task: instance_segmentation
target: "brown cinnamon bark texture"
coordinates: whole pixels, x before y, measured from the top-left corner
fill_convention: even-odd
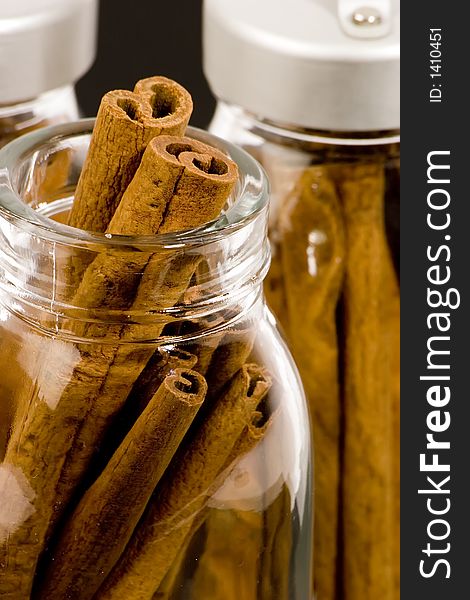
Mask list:
[[[196,343],[191,344],[186,348],[197,357],[197,362],[194,369],[203,375],[206,375],[214,354],[224,336],[224,331],[209,331],[217,325],[221,325],[221,321],[217,318],[217,322],[208,319],[201,321],[207,329],[208,333],[207,337],[197,339]]]
[[[20,380],[24,386],[31,385],[26,374],[20,366],[18,356],[21,346],[20,337],[13,332],[5,328],[0,326],[0,365],[4,365],[1,370],[0,381],[0,465],[4,456],[15,414],[18,409],[14,401],[14,392]]]
[[[345,311],[345,358],[344,387],[345,418],[343,483],[344,489],[343,513],[344,543],[344,600],[395,600],[393,542],[398,525],[395,521],[394,498],[394,454],[395,450],[393,417],[397,400],[396,361],[391,359],[390,336],[395,336],[398,295],[392,261],[386,238],[384,220],[384,172],[381,164],[346,167],[341,172],[339,186],[344,208],[347,252],[344,299]],[[394,292],[385,296],[385,290]]]
[[[181,596],[181,590],[184,589],[187,578],[192,578],[193,574],[194,562],[193,545],[196,545],[196,552],[200,549],[205,537],[204,523],[209,511],[207,507],[200,511],[194,520],[187,536],[176,557],[158,589],[152,596],[152,600],[164,600],[179,599]]]
[[[42,386],[34,388],[33,393],[26,386],[20,393],[28,396],[16,399],[19,406],[26,407],[21,419],[16,421],[5,455],[8,473],[0,482],[0,496],[8,499],[18,486],[25,487],[28,511],[19,522],[9,523],[7,542],[0,540],[0,592],[8,600],[28,598],[38,557],[44,547],[47,533],[51,531],[87,470],[93,454],[116,415],[121,409],[134,383],[155,350],[144,343],[140,349],[133,343],[143,338],[159,338],[164,323],[155,325],[85,324],[72,322],[67,326],[73,334],[92,338],[96,342],[75,346],[69,343],[37,336],[35,350],[31,356],[31,378],[41,378]],[[147,191],[141,195],[137,184],[123,197],[119,214],[110,226],[112,233],[146,233],[150,235],[202,224],[217,217],[224,205],[237,177],[237,167],[220,152],[187,138],[157,138],[148,148],[149,155],[157,157],[152,189],[147,180],[149,164],[146,158],[135,177]],[[173,306],[187,287],[198,259],[179,255],[172,259],[167,253],[153,254],[128,252],[107,249],[88,266],[73,300],[74,305],[88,309],[90,318],[94,316],[94,310],[102,308],[129,309],[129,299],[133,311],[159,310]],[[142,230],[140,224],[135,226],[136,216],[155,229]],[[51,352],[58,359],[52,370],[48,368]],[[44,464],[38,476],[38,455]],[[137,197],[144,204],[145,210],[137,203]],[[98,343],[101,337],[106,337],[106,343]]]
[[[123,551],[154,489],[180,444],[206,394],[207,384],[202,376],[193,371],[178,369],[172,374],[167,376],[98,479],[86,493],[67,523],[52,554],[52,560],[44,578],[44,584],[38,598],[76,598],[82,600],[91,599]]]
[[[288,336],[301,374],[311,409],[313,434],[315,444],[314,463],[315,514],[314,541],[314,583],[316,595],[322,600],[335,600],[337,571],[341,426],[341,404],[340,400],[336,311],[343,281],[345,252],[343,217],[335,184],[326,167],[311,167],[305,170],[292,194],[286,200],[285,206],[280,208],[279,227],[281,234],[282,270],[284,274],[286,303],[285,314],[288,324]]]
[[[190,353],[173,347],[169,348],[159,347],[153,354],[141,374],[137,379],[122,408],[113,421],[112,425],[106,433],[100,443],[100,448],[96,457],[94,458],[90,472],[90,480],[93,481],[97,474],[102,471],[126,436],[135,422],[140,416],[156,393],[167,376],[175,373],[177,369],[191,370],[197,362],[197,357]]]
[[[134,176],[148,142],[154,137],[162,134],[173,135],[183,135],[192,113],[192,101],[188,92],[177,83],[164,77],[155,77],[136,84],[136,92],[121,90],[111,91],[103,97],[98,113],[89,150],[75,194],[74,204],[69,218],[69,224],[74,227],[96,232],[105,232],[125,190]]]
[[[240,512],[240,520],[236,525],[241,528],[240,536],[244,540],[234,547],[232,538],[228,536],[223,539],[218,539],[219,535],[225,535],[216,524],[213,528],[209,525],[206,529],[212,531],[211,541],[207,537],[202,558],[198,557],[196,573],[190,577],[193,581],[192,596],[199,598],[218,598],[220,594],[226,590],[228,582],[218,585],[218,581],[224,579],[232,560],[232,577],[237,576],[237,582],[234,586],[234,591],[238,593],[240,586],[245,589],[252,584],[240,583],[241,575],[238,568],[241,562],[251,564],[245,553],[249,550],[255,557],[262,552],[262,545],[257,542],[249,532],[249,524],[255,521],[262,523],[261,513],[252,513],[257,516],[251,521],[249,516],[245,518],[249,513],[236,511],[235,516]],[[226,477],[236,468],[239,460],[260,443],[266,434],[277,414],[269,414],[266,400],[259,405],[257,410],[252,413],[251,421],[247,424],[232,450],[221,473],[221,477]],[[218,512],[206,508],[200,512],[195,520],[182,548],[163,580],[152,600],[168,600],[177,595],[177,588],[182,585],[185,576],[184,567],[188,560],[190,565],[195,559],[190,555],[186,556],[192,540],[211,512]],[[246,548],[247,536],[253,542],[250,549]],[[225,571],[219,572],[219,561],[225,565]],[[241,552],[245,554],[242,562],[236,554]],[[221,557],[219,552],[222,548],[224,553]],[[256,571],[256,578],[260,573]],[[232,520],[233,525],[233,516],[228,518]],[[221,523],[226,521],[222,519]]]
[[[200,142],[183,137],[160,136],[149,144],[138,169],[106,231],[110,235],[150,235],[173,232],[200,226],[218,217],[237,180],[237,166],[219,151]],[[85,272],[73,300],[73,305],[95,310],[103,307],[112,308],[132,307],[139,310],[150,308],[155,311],[173,305],[185,289],[199,259],[198,255],[187,257],[170,250],[156,253],[123,251],[111,249],[97,256]],[[157,326],[156,337],[160,334],[161,326]],[[76,329],[75,333],[87,333]]]
[[[208,368],[206,374],[206,378],[209,384],[209,397],[216,397],[227,383],[239,370],[248,359],[253,348],[254,340],[254,333],[252,329],[239,328],[235,328],[225,333],[213,354]]]
[[[237,175],[237,166],[221,152],[203,143],[187,137],[161,136],[152,140],[144,154],[136,176],[126,190],[124,197],[107,229],[107,233],[117,233],[129,235],[146,235],[149,230],[160,233],[174,232],[196,227],[215,219],[221,213],[220,198],[226,200],[233,188]],[[142,222],[145,218],[149,223]]]
[[[191,369],[195,366],[198,360],[196,356],[187,351],[176,348],[167,348],[161,347],[156,350],[136,381],[130,394],[127,399],[126,404],[133,412],[127,416],[129,422],[133,422],[139,414],[141,414],[162,383],[166,376],[178,368]]]
[[[203,554],[198,560],[198,564],[191,589],[194,598],[209,598],[213,600],[258,600],[261,568],[261,557],[264,550],[263,527],[264,520],[262,511],[226,510],[210,509],[205,521],[206,541]],[[246,426],[236,443],[227,461],[227,470],[233,470],[241,458],[261,443],[277,414],[269,415],[265,407],[260,406],[252,415],[251,422]]]
[[[207,535],[204,553],[198,562],[198,566],[191,590],[193,598],[205,598],[213,600],[259,600],[258,588],[260,577],[260,567],[263,544],[263,515],[259,512],[211,509],[206,520]]]
[[[265,371],[254,365],[247,365],[237,373],[214,405],[213,409],[173,461],[142,518],[123,555],[96,596],[96,600],[124,598],[130,600],[149,599],[155,593],[183,545],[195,518],[205,505],[210,489],[230,455],[232,449],[251,418],[253,412],[265,396],[270,386],[270,381]]]
[[[237,462],[246,454],[259,444],[264,437],[271,426],[278,413],[276,412],[269,416],[266,412],[266,407],[258,407],[258,409],[252,413],[252,417],[234,446],[227,462],[230,469],[234,461]]]
[[[124,195],[108,229],[109,233],[142,234],[149,231],[158,233],[178,231],[186,227],[196,227],[214,219],[219,215],[237,179],[237,166],[219,151],[189,138],[161,136],[150,142],[134,179]],[[111,420],[122,407],[133,385],[155,351],[149,346],[137,350],[130,342],[138,340],[139,336],[157,339],[163,329],[164,323],[120,327],[117,333],[121,345],[116,348],[98,396],[91,405],[65,463],[57,500],[65,504],[86,468],[97,440],[102,438]],[[157,252],[149,257],[145,252],[139,267],[143,272],[131,307],[132,311],[156,311],[173,306],[187,287],[199,260],[198,256],[175,255]],[[88,267],[74,301],[79,307],[113,306],[118,298],[124,303],[129,290],[128,281],[124,280],[124,294],[120,286],[129,264],[128,256],[115,253],[101,255]],[[135,277],[136,261],[132,258],[131,280]],[[92,325],[91,337],[99,337],[96,325]]]

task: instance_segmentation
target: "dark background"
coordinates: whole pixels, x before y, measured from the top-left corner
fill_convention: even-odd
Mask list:
[[[183,2],[161,2],[157,0],[139,0],[133,3],[128,0],[100,0],[100,15],[97,59],[91,70],[78,82],[77,89],[79,103],[84,116],[95,116],[102,95],[112,89],[132,89],[138,79],[154,75],[163,75],[174,79],[186,87],[193,97],[194,111],[191,124],[200,127],[207,127],[214,109],[214,102],[202,71],[201,42],[201,10],[202,0],[187,0]]]

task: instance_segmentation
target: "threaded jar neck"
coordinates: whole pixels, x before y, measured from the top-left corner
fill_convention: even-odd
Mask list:
[[[251,141],[256,145],[256,138],[285,145],[299,145],[308,151],[323,145],[331,145],[349,147],[371,147],[395,145],[400,142],[400,130],[374,131],[344,131],[314,130],[299,127],[294,124],[275,122],[266,119],[262,116],[253,114],[241,107],[219,101],[211,126],[211,130],[217,131],[230,139],[234,139],[233,133],[234,129],[243,128],[245,136],[251,137]],[[241,145],[245,140],[240,140]]]
[[[255,160],[242,150],[202,131],[190,129],[188,135],[221,149],[238,164],[240,178],[221,218],[197,229],[177,233],[143,237],[88,233],[70,227],[50,218],[70,207],[93,127],[93,120],[84,120],[49,128],[24,136],[0,150],[0,305],[49,334],[85,339],[98,337],[103,341],[114,326],[135,329],[129,340],[154,342],[165,334],[165,328],[191,323],[193,331],[216,326],[220,319],[233,318],[249,309],[260,297],[262,282],[269,265],[270,255],[267,237],[267,184],[265,175]],[[128,293],[111,304],[102,302],[102,296],[95,289],[84,295],[71,287],[69,273],[79,263],[89,269],[103,261],[108,266],[110,259],[118,280],[129,287]],[[154,301],[139,304],[135,302],[135,288],[149,261],[158,266]],[[174,302],[164,300],[174,277],[187,279],[184,291]],[[159,296],[158,285],[163,291]]]

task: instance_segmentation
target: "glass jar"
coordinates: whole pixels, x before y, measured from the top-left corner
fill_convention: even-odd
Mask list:
[[[294,0],[284,3],[220,0],[205,0],[204,23],[204,71],[219,102],[209,130],[252,153],[265,169],[272,189],[269,228],[273,260],[265,284],[266,299],[286,336],[303,381],[311,411],[315,449],[314,582],[316,600],[399,600],[399,311],[399,9],[397,1],[384,0],[371,7],[359,1],[337,2]]]
[[[222,217],[197,230],[143,238],[85,233],[48,218],[68,212],[94,124],[90,120],[35,131],[11,143],[0,152],[0,525],[0,593],[6,599],[48,598],[185,599],[304,600],[310,598],[311,526],[310,436],[306,403],[296,369],[265,304],[262,283],[269,264],[266,179],[256,162],[240,149],[195,129],[188,134],[222,149],[239,165],[239,181]],[[45,183],[43,165],[58,153],[66,155],[64,179],[47,184],[49,196],[36,197]],[[159,266],[151,285],[151,296],[139,304],[134,293],[143,289],[142,258]],[[86,278],[97,261],[114,272],[113,279]],[[77,269],[84,270],[76,291]]]
[[[33,129],[45,126],[78,119],[77,102],[73,85],[90,67],[95,55],[97,20],[97,0],[75,0],[65,3],[61,0],[23,0],[19,2],[5,2],[0,5],[0,82],[0,148],[13,139]]]
[[[377,568],[377,579],[383,582],[383,594],[397,594],[399,587],[399,310],[399,196],[400,172],[398,132],[341,136],[334,133],[290,129],[261,121],[238,108],[220,102],[210,130],[242,146],[258,159],[265,169],[271,184],[271,204],[269,230],[273,261],[265,282],[266,297],[287,339],[301,375],[310,406],[315,444],[315,530],[317,579],[327,588],[332,576],[331,565],[339,565],[339,582],[335,578],[333,597],[350,597],[345,588],[363,590],[362,584],[355,585],[356,574]],[[365,565],[357,551],[366,543],[374,548],[374,565]]]
[[[13,139],[32,130],[49,125],[76,120],[79,116],[76,96],[73,86],[67,86],[59,89],[47,92],[32,100],[16,103],[9,105],[0,104],[0,148]]]

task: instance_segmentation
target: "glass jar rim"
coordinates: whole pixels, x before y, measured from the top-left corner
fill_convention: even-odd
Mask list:
[[[217,109],[235,111],[238,118],[253,127],[253,133],[258,134],[263,137],[309,144],[317,144],[350,147],[384,146],[400,143],[400,130],[374,131],[376,130],[352,131],[333,131],[318,129],[306,129],[291,123],[275,122],[250,112],[241,106],[219,101]]]
[[[19,99],[15,102],[10,102],[6,104],[0,103],[0,119],[9,118],[24,114],[25,113],[33,113],[46,107],[53,102],[68,101],[71,94],[75,94],[74,89],[72,84],[68,84],[55,89],[44,92],[37,96],[31,98]]]
[[[141,236],[116,235],[83,231],[52,220],[38,212],[23,201],[12,185],[10,173],[21,162],[45,145],[51,143],[60,144],[61,140],[76,136],[91,135],[95,119],[88,118],[65,124],[50,126],[26,134],[4,146],[0,151],[0,217],[6,218],[27,231],[48,241],[83,248],[100,246],[113,248],[130,246],[147,250],[156,249],[195,248],[218,241],[228,235],[236,232],[255,219],[267,209],[269,190],[268,179],[263,169],[255,159],[241,148],[201,129],[188,127],[186,134],[223,151],[238,165],[240,174],[236,202],[217,219],[197,228],[171,233]]]

